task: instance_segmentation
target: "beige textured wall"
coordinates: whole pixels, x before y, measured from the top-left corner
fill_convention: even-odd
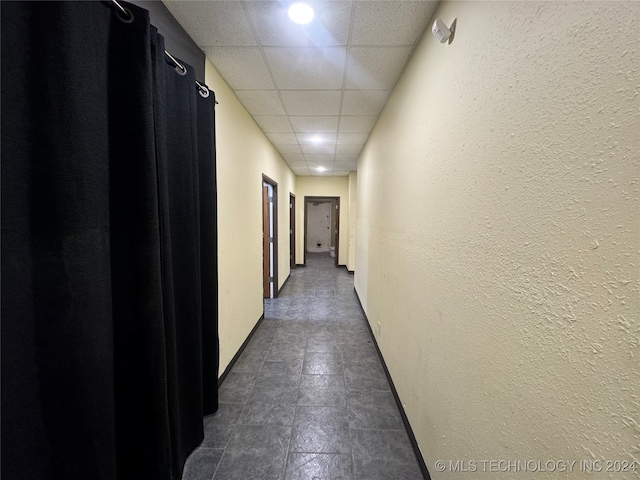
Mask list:
[[[289,192],[295,193],[295,176],[211,64],[206,62],[206,84],[214,90],[219,103],[216,107],[219,266],[219,305],[220,375],[222,373],[263,313],[262,282],[262,173],[278,183],[278,224],[279,238],[278,252],[279,286],[283,284],[289,274]]]
[[[589,474],[576,467],[570,474],[482,472],[482,463],[475,473],[437,472],[435,460],[460,460],[640,460],[639,361],[640,200],[640,3],[594,2],[444,2],[436,13],[448,24],[457,17],[457,31],[452,45],[438,44],[429,32],[423,37],[363,151],[358,164],[358,207],[355,284],[373,328],[381,322],[380,346],[433,479],[514,478],[638,478],[632,474]]]
[[[349,197],[349,185],[347,176],[336,177],[316,176],[297,176],[296,182],[296,260],[301,264],[304,253],[304,196],[321,196],[340,197],[340,231],[338,260],[340,265],[346,265],[348,254]]]

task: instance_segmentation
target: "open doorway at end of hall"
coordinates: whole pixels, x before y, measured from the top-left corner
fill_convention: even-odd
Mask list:
[[[339,231],[340,197],[320,197],[304,196],[304,255],[303,264],[306,265],[306,257],[307,253],[325,253],[329,256],[334,257],[334,263],[338,267],[339,243]]]
[[[278,288],[278,231],[277,226],[278,222],[277,217],[277,183],[263,174],[262,183],[263,238],[263,298],[277,298],[279,293]]]

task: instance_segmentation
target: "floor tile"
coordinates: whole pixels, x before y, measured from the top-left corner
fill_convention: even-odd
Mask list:
[[[306,350],[309,352],[325,352],[342,353],[342,347],[340,343],[338,338],[323,338],[315,335],[308,337]]]
[[[351,480],[354,478],[352,472],[352,460],[351,455],[327,454],[291,453],[289,456],[285,479],[290,480]]]
[[[389,390],[390,388],[382,367],[380,364],[362,363],[350,363],[346,362],[344,365],[345,382],[347,391],[354,390]]]
[[[353,287],[353,275],[335,267],[332,259],[325,255],[307,254],[307,267],[293,270],[278,299],[264,299],[265,318],[258,326],[219,390],[220,407],[217,413],[204,418],[205,439],[189,458],[185,467],[183,480],[302,480],[382,480],[414,480],[422,477],[368,326]]]
[[[290,445],[290,452],[325,453],[340,453],[347,454],[351,453],[351,440],[348,417],[346,408],[332,407],[315,407],[301,406],[296,408],[296,412]]]
[[[350,428],[355,429],[404,429],[403,423],[393,396],[391,392],[371,391],[353,391],[347,393],[347,405],[349,413],[349,420]]]
[[[302,343],[289,343],[281,342],[272,344],[272,346],[269,350],[266,356],[266,361],[273,362],[283,362],[299,364],[303,361],[305,353],[305,340],[301,340]]]
[[[283,478],[287,451],[292,427],[274,426],[256,426],[238,425],[227,447],[215,473],[214,480],[240,479],[245,480],[278,480]]]
[[[231,371],[227,376],[218,392],[219,402],[228,403],[244,403],[249,395],[256,379],[256,372],[250,373],[238,373]]]
[[[201,448],[195,450],[188,458],[183,471],[183,480],[211,480],[215,472],[224,451],[221,449]]]
[[[377,352],[373,346],[369,344],[358,344],[346,343],[342,344],[343,360],[344,364],[357,363],[364,363],[382,367]]]
[[[324,352],[311,352],[307,351],[304,360],[302,372],[304,374],[317,375],[343,375],[342,355],[338,353]]]
[[[346,393],[344,385],[344,377],[341,375],[306,375],[302,374],[298,398],[297,405],[312,406],[323,406],[346,407]]]
[[[261,349],[259,350],[245,350],[238,359],[233,368],[233,373],[251,373],[259,370],[261,367],[264,360],[267,355],[267,351]]]
[[[263,387],[298,387],[303,363],[301,358],[299,361],[294,363],[288,362],[264,362],[262,367],[256,378],[255,385]]]
[[[229,440],[242,411],[244,408],[244,404],[228,404],[220,403],[218,410],[215,414],[205,417],[204,422],[204,432],[205,436],[201,446],[212,448],[225,448]]]
[[[297,401],[298,393],[297,388],[284,388],[262,387],[256,386],[252,391],[238,420],[238,424],[263,425],[292,425]]]
[[[379,430],[352,430],[354,468],[356,475],[355,479],[370,480],[419,480],[423,478],[412,448],[405,431]]]

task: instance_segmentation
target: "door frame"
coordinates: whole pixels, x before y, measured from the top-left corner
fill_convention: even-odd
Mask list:
[[[296,251],[296,245],[295,241],[296,233],[296,221],[295,211],[296,207],[295,202],[295,195],[290,192],[289,197],[290,224],[290,269],[295,269],[297,268],[295,255]]]
[[[261,190],[265,183],[269,184],[272,188],[273,192],[273,209],[272,207],[273,214],[271,221],[273,225],[273,255],[271,259],[273,263],[273,272],[269,272],[273,278],[273,298],[278,298],[279,294],[278,283],[278,188],[278,183],[266,175],[262,174]],[[264,215],[264,201],[263,204],[263,235],[265,234]],[[268,275],[263,267],[263,282]],[[264,246],[264,240],[263,243],[263,256],[265,255]]]
[[[307,228],[308,214],[307,210],[308,202],[321,201],[325,202],[328,201],[335,201],[336,206],[335,229],[335,266],[338,267],[340,230],[340,197],[334,196],[304,196],[304,237],[303,260],[303,266],[306,267],[307,233]]]

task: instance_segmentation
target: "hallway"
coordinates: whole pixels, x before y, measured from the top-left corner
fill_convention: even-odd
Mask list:
[[[394,479],[419,480],[423,478],[353,288],[353,276],[334,266],[332,258],[325,254],[307,254],[307,266],[293,270],[278,299],[265,299],[265,318],[220,388],[220,408],[216,414],[205,418],[205,440],[188,460],[182,480],[267,479]]]

